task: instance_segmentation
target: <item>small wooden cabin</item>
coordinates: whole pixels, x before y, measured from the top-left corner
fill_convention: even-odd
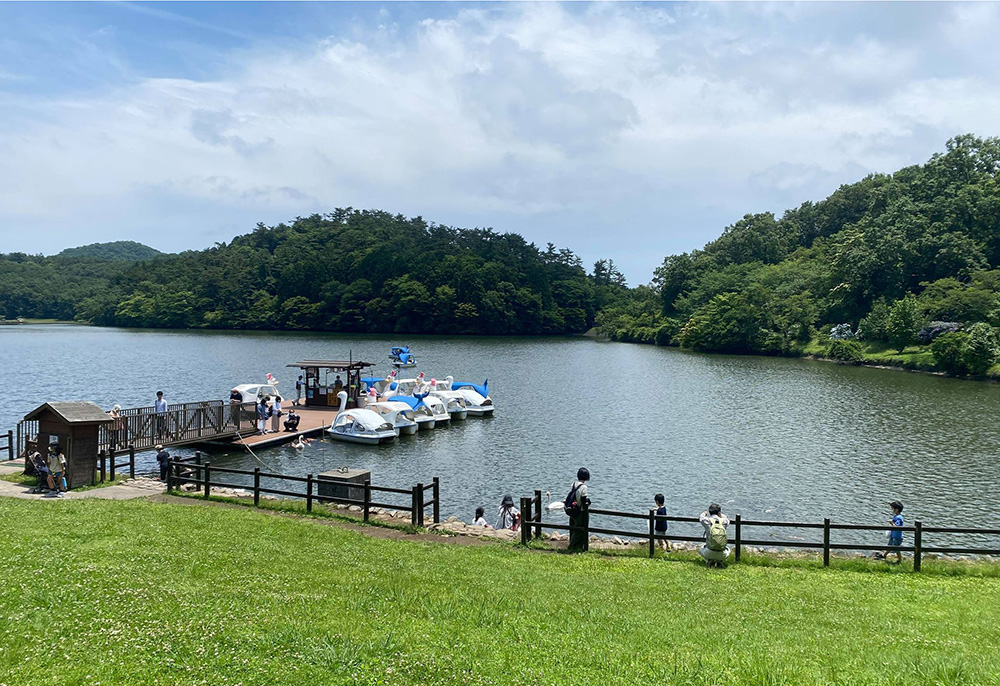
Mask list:
[[[69,488],[95,484],[96,479],[98,452],[98,439],[100,427],[112,421],[104,410],[93,402],[50,402],[40,406],[25,416],[23,420],[37,422],[37,435],[34,442],[36,450],[47,460],[48,446],[52,443],[58,443],[67,462],[65,477]],[[26,471],[31,461],[26,460]]]

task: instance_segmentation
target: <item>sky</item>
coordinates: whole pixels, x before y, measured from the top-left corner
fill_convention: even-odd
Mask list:
[[[996,3],[219,3],[5,3],[0,3],[0,252],[58,253],[62,248],[102,241],[136,240],[165,251],[202,249],[266,225],[344,207],[381,209],[451,226],[517,232],[536,244],[572,248],[587,264],[612,258],[633,285],[647,282],[665,256],[701,247],[747,213],[782,211],[830,195],[839,185],[925,161],[959,133],[1000,134],[1000,4]]]

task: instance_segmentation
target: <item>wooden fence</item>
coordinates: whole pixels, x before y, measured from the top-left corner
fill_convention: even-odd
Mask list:
[[[8,430],[5,435],[0,434],[0,441],[5,440],[7,445],[0,445],[0,451],[7,451],[7,460],[13,460],[15,456],[14,448],[15,444],[14,433],[12,430]]]
[[[226,401],[205,401],[168,405],[166,413],[157,413],[154,407],[129,408],[121,410],[120,424],[113,422],[102,426],[99,433],[99,449],[108,454],[121,454],[131,450],[145,450],[153,448],[158,444],[174,446],[247,434],[256,433],[256,406],[253,402],[237,404]]]
[[[847,531],[865,531],[886,534],[889,526],[847,524],[833,523],[828,517],[821,523],[745,520],[738,513],[732,520],[733,526],[731,544],[735,562],[739,562],[745,545],[822,551],[824,566],[829,566],[831,550],[887,551],[887,543],[877,545],[832,541],[834,532]],[[700,518],[656,515],[656,509],[650,509],[647,514],[590,508],[590,516],[644,520],[646,526],[644,531],[614,529],[590,524],[586,528],[542,521],[542,492],[536,489],[534,497],[521,497],[522,524],[521,529],[521,543],[527,545],[533,536],[539,539],[543,529],[581,531],[586,536],[597,534],[647,540],[649,557],[653,557],[657,541],[671,541],[704,543],[704,536],[687,536],[655,533],[655,523],[659,521],[700,524]],[[945,554],[1000,555],[1000,549],[959,546],[925,545],[924,536],[938,534],[1000,536],[1000,529],[940,527],[928,527],[918,520],[911,526],[899,527],[899,531],[912,535],[912,545],[893,547],[892,551],[913,553],[913,571],[920,572],[923,554]],[[767,540],[745,536],[745,529],[763,528],[789,528],[822,531],[822,542]]]
[[[398,488],[374,485],[369,481],[357,485],[345,484],[351,489],[361,490],[364,496],[360,499],[319,494],[316,487],[321,483],[327,483],[310,474],[304,477],[262,471],[259,467],[252,470],[244,470],[214,466],[210,462],[202,461],[200,451],[194,457],[185,459],[171,459],[169,463],[167,486],[168,493],[186,483],[198,485],[204,498],[210,498],[212,488],[242,489],[252,493],[254,506],[259,506],[261,496],[265,494],[306,500],[306,512],[311,512],[314,503],[329,503],[355,505],[361,508],[363,521],[369,521],[372,508],[378,507],[410,513],[410,523],[414,526],[424,527],[426,519],[426,508],[431,507],[432,523],[440,523],[440,482],[438,477],[433,477],[429,483],[418,483],[410,488]],[[252,484],[228,483],[212,479],[219,474],[252,477]],[[372,499],[379,494],[406,495],[408,502],[401,504],[381,502]],[[262,479],[294,484],[290,487],[273,488],[262,485]],[[305,490],[290,490],[295,484],[304,484]],[[425,500],[428,490],[431,494],[430,500]],[[344,486],[344,482],[336,482],[336,486]]]

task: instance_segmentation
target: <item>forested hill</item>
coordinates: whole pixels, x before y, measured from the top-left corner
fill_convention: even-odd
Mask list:
[[[652,285],[633,290],[627,303],[606,309],[599,318],[599,330],[615,339],[678,344],[695,349],[774,353],[796,353],[840,324],[833,337],[902,349],[920,341],[920,332],[936,321],[949,325],[935,331],[971,330],[974,323],[1000,325],[998,298],[1000,291],[1000,140],[963,135],[949,141],[945,152],[933,156],[926,164],[905,168],[891,175],[876,174],[840,188],[824,201],[805,203],[777,218],[772,213],[748,214],[700,250],[667,257],[654,274]],[[929,343],[936,333],[925,332],[922,342]]]
[[[160,251],[140,243],[132,241],[117,241],[111,242],[90,244],[74,248],[68,248],[60,252],[57,256],[62,257],[96,258],[106,260],[118,260],[135,261],[151,259],[162,254]]]
[[[340,209],[326,215],[316,215],[271,227],[260,225],[251,233],[206,250],[163,256],[127,265],[109,264],[102,275],[90,272],[68,288],[76,297],[66,296],[54,315],[47,299],[30,302],[32,269],[21,269],[21,281],[9,290],[8,277],[0,274],[0,294],[17,293],[0,304],[8,316],[70,316],[104,325],[180,328],[187,327],[269,329],[300,329],[364,332],[510,334],[553,334],[582,332],[593,326],[595,314],[605,303],[625,292],[623,277],[610,261],[599,261],[589,275],[573,252],[550,245],[543,251],[516,234],[451,228],[384,212]],[[90,270],[92,262],[7,255],[3,260],[40,261],[56,282],[83,269]],[[52,284],[37,284],[51,297]]]

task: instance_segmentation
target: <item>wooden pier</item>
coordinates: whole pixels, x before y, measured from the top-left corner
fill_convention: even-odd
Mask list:
[[[307,407],[300,406],[287,408],[294,410],[301,418],[296,431],[284,431],[283,427],[285,416],[279,419],[279,430],[275,433],[270,433],[271,419],[267,424],[269,433],[261,434],[254,431],[250,434],[242,433],[233,440],[225,441],[210,440],[204,443],[214,446],[240,446],[247,447],[253,450],[274,446],[294,441],[299,437],[309,437],[321,435],[329,428],[337,413],[337,408],[331,407]],[[287,409],[282,411],[287,415]]]

